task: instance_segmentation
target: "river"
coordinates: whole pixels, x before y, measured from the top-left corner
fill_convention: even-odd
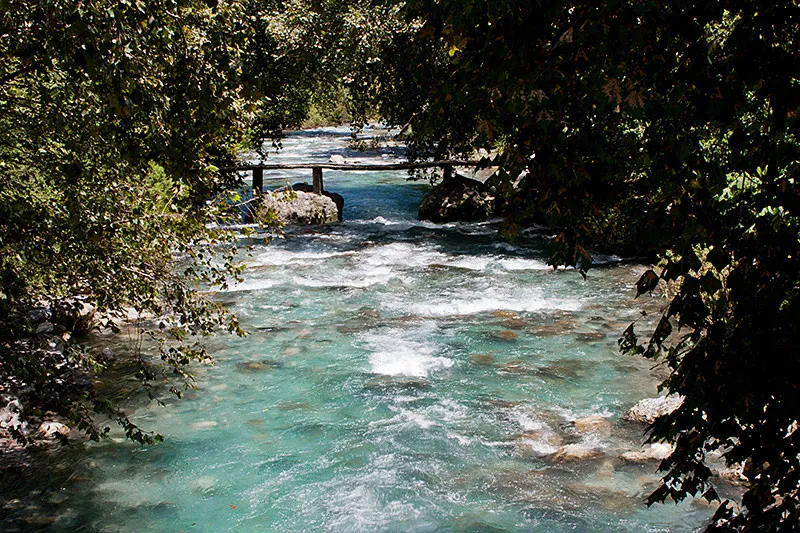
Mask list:
[[[135,422],[166,435],[165,443],[142,448],[119,437],[58,452],[56,473],[25,477],[29,507],[39,516],[26,527],[57,531],[342,531],[439,532],[696,531],[714,511],[697,501],[646,507],[642,499],[657,485],[656,462],[632,463],[620,459],[621,452],[638,449],[644,427],[620,421],[620,416],[640,398],[657,395],[658,372],[651,362],[617,353],[618,334],[647,307],[652,312],[660,303],[654,298],[633,302],[634,283],[645,267],[604,259],[584,280],[576,270],[553,270],[546,265],[546,231],[531,229],[512,245],[497,237],[498,222],[444,225],[419,222],[415,212],[427,184],[407,181],[403,172],[325,172],[325,187],[345,196],[344,222],[323,227],[287,229],[285,238],[254,245],[244,282],[216,295],[236,312],[251,334],[245,338],[219,337],[208,342],[217,364],[199,369],[199,390],[160,406],[135,395],[124,400]],[[325,161],[335,153],[371,161],[393,161],[398,150],[357,153],[346,150],[347,129],[290,134],[273,162]],[[311,177],[309,171],[264,176],[268,186]],[[2,522],[10,531],[20,527],[23,504]],[[577,428],[573,422],[588,417],[605,417],[594,429]],[[130,340],[106,336],[97,341],[122,348]],[[565,449],[586,452],[581,460],[558,454]]]

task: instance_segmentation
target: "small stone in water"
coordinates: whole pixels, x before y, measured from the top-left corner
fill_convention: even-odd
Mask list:
[[[338,332],[347,334],[348,333],[356,333],[364,330],[369,328],[368,327],[360,326],[352,326],[346,325],[348,326],[339,326],[336,328]]]
[[[503,327],[511,329],[522,329],[528,325],[528,324],[525,320],[517,318],[510,318],[502,321],[500,324]]]
[[[214,427],[218,425],[218,421],[208,420],[206,421],[200,421],[192,423],[192,427],[196,429],[204,429]]]
[[[496,310],[491,313],[494,317],[499,318],[516,319],[520,319],[519,315],[515,312],[506,310]]]
[[[495,362],[495,358],[489,354],[481,353],[475,353],[470,356],[470,363],[477,365],[491,365]]]
[[[397,388],[418,389],[426,389],[430,387],[430,382],[422,378],[414,378],[398,376],[380,376],[369,380],[365,383],[364,388],[369,389]]]
[[[519,336],[516,332],[509,330],[505,330],[501,331],[495,331],[490,334],[495,338],[500,340],[509,341],[517,340]]]
[[[531,369],[526,365],[524,361],[520,360],[512,360],[500,366],[500,370],[504,372],[522,374],[530,372]]]
[[[494,407],[501,409],[510,409],[516,407],[519,403],[506,400],[494,398],[488,398],[483,397],[479,398],[482,402]]]
[[[242,372],[265,372],[284,366],[281,362],[269,359],[266,359],[261,361],[250,361],[237,363],[237,369]]]
[[[364,318],[376,320],[380,318],[380,313],[378,310],[374,309],[368,309],[370,308],[363,310],[359,313],[360,316]]]
[[[602,332],[585,332],[576,334],[576,339],[583,342],[594,342],[599,341],[605,339],[606,334]]]

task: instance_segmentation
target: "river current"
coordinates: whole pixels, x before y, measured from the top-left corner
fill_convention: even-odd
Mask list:
[[[620,454],[639,449],[645,427],[619,419],[639,399],[656,395],[660,375],[651,362],[617,353],[617,337],[646,308],[652,312],[660,303],[653,297],[633,301],[635,282],[646,267],[602,258],[585,281],[576,270],[553,270],[546,265],[547,232],[533,228],[512,244],[497,237],[498,222],[437,224],[420,222],[415,213],[427,184],[407,181],[405,172],[325,172],[325,187],[345,197],[344,222],[321,227],[291,228],[270,243],[256,241],[243,282],[215,295],[237,313],[250,336],[213,338],[209,343],[216,365],[198,369],[199,389],[161,407],[123,389],[118,393],[136,423],[166,435],[165,443],[142,448],[119,437],[59,451],[57,473],[24,480],[38,505],[41,522],[29,521],[27,527],[58,531],[493,532],[696,531],[713,511],[699,501],[646,507],[642,500],[657,485],[656,462],[628,462]],[[327,161],[333,153],[369,162],[395,160],[398,150],[348,151],[346,128],[291,134],[273,161]],[[311,179],[309,171],[265,175],[266,186]],[[123,348],[130,339],[105,336],[96,342]],[[11,530],[19,527],[19,509],[3,523]],[[591,416],[590,424],[574,424]]]

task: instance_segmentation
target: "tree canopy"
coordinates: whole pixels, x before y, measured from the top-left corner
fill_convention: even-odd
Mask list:
[[[141,356],[138,373],[146,387],[155,380],[174,374],[190,380],[184,364],[207,357],[192,336],[207,334],[220,327],[239,332],[236,319],[195,292],[195,281],[219,284],[239,270],[233,259],[230,236],[207,225],[220,213],[212,197],[226,185],[213,166],[233,160],[240,148],[254,105],[243,97],[241,49],[250,31],[242,5],[235,3],[213,7],[202,2],[89,2],[9,0],[0,9],[0,183],[0,320],[4,325],[0,334],[2,394],[20,399],[26,419],[37,419],[49,412],[64,416],[96,438],[99,433],[89,408],[116,417],[133,439],[150,439],[113,406],[96,396],[90,380],[75,377],[98,367],[98,359],[71,342],[71,323],[54,331],[39,331],[26,313],[37,306],[52,311],[63,298],[87,296],[108,326],[131,309],[156,318],[165,366],[160,372]],[[175,254],[185,257],[183,269],[175,270]]]
[[[428,57],[422,64],[387,64],[394,87],[378,97],[378,104],[393,123],[413,125],[412,143],[420,154],[470,153],[479,148],[490,150],[508,180],[528,171],[510,200],[515,204],[509,225],[534,216],[560,231],[552,244],[552,263],[590,267],[592,247],[660,256],[659,266],[640,280],[640,293],[653,290],[660,279],[675,290],[650,341],[641,346],[633,324],[619,341],[623,351],[664,358],[672,373],[663,387],[686,397],[681,407],[652,426],[649,439],[675,442],[675,452],[661,464],[664,484],[649,497],[650,503],[694,495],[717,499],[706,458],[720,452],[730,464],[745,463],[749,486],[739,511],[724,503],[710,529],[794,530],[800,527],[798,397],[799,356],[797,318],[800,196],[795,181],[800,156],[797,136],[800,107],[800,9],[795,2],[727,1],[693,2],[512,2],[407,0],[401,11],[418,29],[411,38],[414,58]]]

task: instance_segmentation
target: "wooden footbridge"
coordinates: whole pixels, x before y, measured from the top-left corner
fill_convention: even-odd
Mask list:
[[[310,163],[264,164],[243,165],[220,168],[221,172],[248,171],[252,172],[252,189],[255,195],[262,194],[263,190],[264,170],[287,170],[312,169],[313,187],[314,193],[320,194],[324,191],[323,176],[323,169],[343,171],[379,171],[408,170],[432,168],[442,168],[445,179],[452,176],[453,167],[473,167],[482,166],[482,162],[474,161],[444,160],[423,162],[412,162],[389,164],[368,164]]]

